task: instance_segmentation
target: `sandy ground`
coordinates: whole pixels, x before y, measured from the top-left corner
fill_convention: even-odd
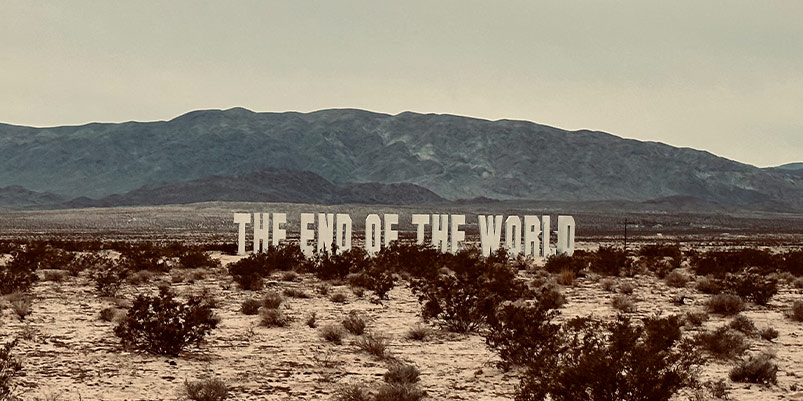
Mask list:
[[[371,303],[369,293],[358,299],[347,286],[332,286],[329,294],[340,291],[348,295],[346,304],[334,303],[313,290],[320,282],[312,276],[302,274],[297,282],[280,281],[276,274],[264,290],[256,293],[238,289],[223,268],[207,272],[202,280],[171,285],[179,294],[206,290],[220,302],[217,311],[222,323],[204,342],[176,359],[123,350],[113,332],[114,323],[100,321],[99,310],[114,305],[115,300],[98,297],[86,274],[60,282],[41,281],[33,288],[33,313],[21,322],[8,307],[3,308],[0,326],[2,342],[14,337],[21,338],[15,353],[22,358],[24,376],[18,381],[25,400],[58,396],[58,400],[180,400],[184,381],[206,376],[220,378],[230,385],[232,400],[327,400],[344,383],[379,383],[387,364],[357,349],[350,335],[341,346],[323,341],[316,330],[305,325],[306,316],[315,311],[320,325],[341,320],[352,310],[360,311],[369,319],[368,331],[388,338],[392,356],[416,364],[421,371],[421,386],[432,400],[511,400],[517,380],[514,372],[502,372],[494,366],[498,358],[486,348],[482,337],[475,334],[456,334],[437,330],[422,343],[403,339],[407,329],[420,322],[418,301],[404,284],[393,289],[383,304]],[[752,305],[743,313],[754,321],[758,328],[775,327],[781,335],[772,342],[752,338],[750,352],[768,349],[776,352],[779,368],[778,385],[769,387],[728,382],[727,377],[731,362],[710,361],[704,369],[703,378],[726,379],[732,400],[803,400],[803,326],[782,316],[793,300],[803,298],[801,291],[785,284],[766,308]],[[707,296],[693,290],[693,281],[684,289],[672,288],[650,276],[616,279],[618,283],[630,281],[635,285],[636,316],[703,310]],[[282,308],[295,319],[287,328],[266,328],[258,326],[259,317],[242,315],[239,308],[244,299],[287,288],[300,288],[312,296],[308,299],[288,298]],[[581,278],[574,287],[563,288],[569,302],[560,310],[564,317],[593,315],[602,319],[616,316],[609,302],[614,293],[604,291],[594,278]],[[157,282],[170,282],[170,274],[163,274],[136,288],[126,284],[119,297],[130,300],[141,291],[156,291]],[[704,327],[714,329],[731,319],[713,315]],[[669,300],[680,293],[690,297],[684,306],[674,306]],[[226,264],[238,257],[216,255]]]

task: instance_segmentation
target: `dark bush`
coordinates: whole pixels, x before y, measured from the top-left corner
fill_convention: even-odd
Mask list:
[[[776,364],[772,362],[773,356],[767,353],[762,353],[757,355],[751,356],[738,362],[736,366],[730,372],[728,377],[735,382],[743,382],[769,385],[772,384],[777,384],[777,376],[778,368]]]
[[[382,248],[379,253],[375,256],[373,262],[376,267],[384,271],[389,271],[401,274],[403,273],[413,277],[422,279],[434,277],[438,275],[443,255],[442,253],[427,245],[422,245],[410,244],[399,241],[395,241],[388,247]]]
[[[264,327],[284,327],[293,321],[279,309],[271,308],[264,308],[259,311],[260,316],[260,320],[259,324]]]
[[[516,393],[516,400],[543,400],[547,398],[556,401],[589,399],[590,395],[599,400],[668,400],[681,389],[696,385],[696,378],[701,361],[690,342],[681,339],[681,319],[675,316],[645,319],[643,326],[631,324],[630,320],[620,316],[616,322],[605,323],[584,319],[574,319],[564,325],[559,346],[552,348],[538,358],[528,357],[527,370]]]
[[[668,286],[677,288],[681,288],[685,287],[689,280],[689,278],[684,274],[677,270],[673,270],[665,277],[665,281]]]
[[[221,264],[219,260],[213,258],[205,252],[195,247],[184,252],[182,252],[178,258],[178,267],[185,269],[212,268],[220,267]]]
[[[358,384],[350,384],[339,387],[333,399],[333,401],[372,401],[372,398],[368,390],[364,385]]]
[[[798,322],[803,322],[803,301],[799,300],[794,301],[790,309],[787,313],[787,316],[791,319]]]
[[[131,273],[126,269],[124,265],[120,264],[109,258],[104,258],[95,260],[95,265],[90,275],[95,284],[95,287],[102,296],[115,296]]]
[[[773,254],[768,250],[760,250],[748,248],[728,251],[712,251],[702,254],[697,254],[692,257],[691,264],[697,275],[713,275],[717,277],[723,277],[728,273],[738,273],[750,267],[754,267],[763,273],[769,273],[775,271],[783,265],[782,257]]]
[[[760,330],[759,334],[761,338],[767,341],[771,341],[775,339],[779,336],[779,332],[775,329],[771,327],[768,327],[761,330]]]
[[[387,359],[389,355],[387,349],[387,340],[381,337],[371,334],[367,334],[355,340],[354,344],[360,349],[372,355],[381,360]]]
[[[321,337],[327,341],[331,342],[335,344],[342,344],[342,339],[345,334],[342,326],[338,325],[329,324],[324,326],[320,329],[320,333]]]
[[[730,274],[726,275],[724,287],[725,289],[753,302],[759,305],[766,305],[769,301],[778,292],[777,279],[765,276],[754,271],[748,271],[738,274]]]
[[[682,253],[679,245],[674,245],[654,244],[652,245],[646,245],[639,249],[637,253],[640,256],[652,261],[665,258],[670,258],[672,261],[672,268],[679,268],[682,260]]]
[[[740,314],[734,317],[732,321],[728,325],[728,327],[734,330],[741,332],[747,336],[751,336],[756,334],[757,330],[753,322],[748,318]]]
[[[426,392],[420,389],[418,385],[408,384],[397,384],[385,383],[378,388],[373,401],[418,401],[426,397]]]
[[[796,276],[803,276],[803,250],[797,250],[795,251],[790,251],[783,255],[784,260],[783,269],[784,270]]]
[[[709,312],[725,315],[733,315],[744,310],[744,301],[737,295],[726,293],[720,293],[712,296],[707,305]]]
[[[713,295],[721,293],[723,289],[723,284],[712,276],[706,276],[697,280],[695,287],[700,292]]]
[[[489,316],[488,323],[489,329],[485,336],[487,345],[501,356],[500,368],[507,369],[513,365],[525,366],[544,355],[548,354],[555,349],[560,326],[552,323],[558,312],[539,302],[525,301],[512,302],[508,301],[499,306],[493,315]]]
[[[18,291],[27,291],[38,279],[36,272],[39,269],[61,268],[68,266],[74,255],[70,253],[49,246],[41,242],[32,242],[23,247],[15,248],[12,252],[13,257],[0,271],[0,294],[7,294]]]
[[[337,252],[337,248],[333,247],[333,253],[326,252],[318,254],[312,263],[312,267],[313,271],[318,278],[322,280],[343,279],[350,273],[360,273],[368,269],[371,264],[371,259],[367,252],[361,247],[352,247],[351,249],[341,252]]]
[[[269,246],[265,252],[253,254],[236,262],[229,264],[228,269],[233,278],[243,289],[254,290],[262,289],[263,279],[269,275],[274,271],[279,270],[284,271],[289,270],[304,269],[308,263],[297,244],[272,246]]]
[[[256,315],[259,311],[259,309],[262,305],[262,301],[255,299],[246,299],[241,306],[241,312],[246,315]]]
[[[420,371],[416,366],[402,362],[395,362],[390,364],[387,371],[383,376],[383,380],[388,383],[401,384],[413,384],[419,382]]]
[[[16,344],[16,340],[5,343],[5,344],[0,347],[0,400],[14,400],[13,395],[13,391],[15,387],[14,382],[19,375],[22,367],[21,362],[12,355],[12,351]]]
[[[224,401],[228,396],[229,389],[221,379],[202,379],[202,380],[190,382],[185,380],[185,390],[187,398],[192,401]]]
[[[362,335],[364,332],[367,325],[364,318],[355,311],[351,311],[348,315],[342,322],[343,327],[353,335]]]
[[[371,266],[360,272],[349,275],[349,283],[353,286],[364,288],[373,291],[375,295],[381,299],[387,299],[387,294],[395,285],[395,279],[392,271],[372,263]]]
[[[718,358],[733,358],[741,356],[748,348],[747,340],[743,334],[726,326],[722,326],[713,331],[708,331],[699,333],[694,337],[694,341],[704,350]]]
[[[622,270],[626,268],[629,261],[624,251],[611,247],[606,247],[600,246],[591,258],[592,260],[590,266],[591,271],[600,274],[612,276],[618,276]]]
[[[145,242],[131,245],[120,250],[121,254],[118,263],[126,269],[133,272],[145,270],[164,272],[169,271],[170,267],[168,260],[170,254],[167,249],[154,244],[150,242]]]
[[[218,326],[219,320],[213,313],[212,307],[204,300],[199,297],[190,296],[186,303],[178,302],[168,287],[161,287],[159,295],[152,297],[141,294],[134,300],[133,304],[114,331],[124,345],[157,354],[176,356],[188,346],[199,343],[213,329]]]
[[[570,271],[576,274],[589,266],[589,258],[586,252],[576,251],[574,255],[570,256],[563,254],[551,256],[547,258],[544,268],[551,273],[559,273],[563,271]]]

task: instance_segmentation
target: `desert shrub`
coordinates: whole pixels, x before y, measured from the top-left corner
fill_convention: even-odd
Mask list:
[[[275,309],[279,307],[284,301],[282,295],[274,291],[271,291],[266,293],[263,297],[261,301],[264,308],[269,309]]]
[[[635,290],[635,285],[629,282],[622,282],[618,287],[618,292],[625,295],[632,295]]]
[[[125,317],[120,322],[114,331],[124,345],[157,354],[176,356],[189,345],[199,343],[213,329],[218,325],[219,319],[214,316],[212,308],[202,298],[192,296],[188,298],[186,303],[178,302],[168,287],[161,287],[159,295],[153,297],[141,294],[134,300]]]
[[[364,288],[373,291],[375,295],[381,299],[387,299],[387,294],[395,285],[395,278],[392,271],[376,264],[372,264],[371,266],[360,272],[348,275],[349,283],[353,286]]]
[[[38,279],[36,272],[39,267],[40,250],[36,249],[29,249],[25,250],[16,250],[13,254],[13,259],[6,264],[0,271],[0,295],[3,295],[19,291],[27,291]]]
[[[728,327],[734,330],[741,332],[747,336],[751,336],[755,334],[757,330],[754,323],[750,319],[743,315],[739,314],[734,317],[728,325]]]
[[[384,247],[380,251],[373,259],[374,265],[381,270],[406,274],[412,277],[421,279],[435,277],[441,264],[442,253],[428,245],[422,245],[410,244],[399,241],[395,241],[388,247]]]
[[[634,313],[636,310],[635,303],[631,297],[624,295],[616,295],[612,298],[611,303],[612,307],[617,310],[626,313]]]
[[[776,270],[783,264],[782,258],[777,255],[772,254],[769,250],[760,250],[748,248],[728,251],[712,251],[701,254],[694,255],[691,260],[691,265],[697,275],[713,275],[717,277],[723,277],[728,273],[738,273],[750,267],[754,267],[763,273],[768,273]]]
[[[310,295],[308,294],[304,291],[300,289],[291,288],[287,288],[283,290],[283,295],[292,298],[310,298]]]
[[[294,271],[286,271],[282,273],[281,278],[282,281],[286,281],[290,282],[297,281],[299,278],[299,274]]]
[[[512,365],[524,366],[550,352],[555,348],[559,326],[552,323],[558,312],[538,302],[526,301],[520,301],[512,302],[508,301],[499,306],[494,314],[489,317],[488,322],[489,329],[485,335],[486,344],[493,350],[499,353],[501,358],[500,367],[506,370]]]
[[[78,276],[83,270],[93,270],[98,267],[110,263],[109,259],[95,252],[76,256],[71,262],[64,266],[64,269],[72,276]]]
[[[115,296],[122,286],[131,272],[124,267],[126,266],[107,258],[102,261],[98,260],[98,264],[90,274],[91,278],[94,282],[96,290],[103,296]]]
[[[803,322],[803,301],[799,300],[793,302],[790,310],[786,313],[789,318],[795,321],[799,322]]]
[[[348,315],[342,322],[342,326],[353,335],[362,335],[364,332],[367,325],[364,318],[355,311],[350,311]]]
[[[783,263],[783,270],[792,274],[796,276],[803,276],[803,250],[798,250],[794,251],[790,251],[783,255],[784,262]]]
[[[705,312],[688,312],[685,316],[685,321],[693,326],[700,326],[709,319],[709,315]]]
[[[204,269],[220,267],[221,264],[219,260],[213,258],[205,252],[197,248],[193,248],[183,252],[182,252],[178,258],[178,267],[184,269]]]
[[[590,270],[594,272],[603,275],[618,276],[629,261],[624,251],[610,247],[600,246],[591,258]]]
[[[717,358],[734,358],[743,354],[748,348],[748,344],[745,336],[740,332],[732,329],[726,326],[721,326],[715,330],[698,333],[694,338],[695,343],[699,345],[701,348]]]
[[[67,274],[65,271],[59,270],[48,270],[44,272],[44,280],[46,281],[57,282],[63,282],[66,278]]]
[[[332,324],[328,324],[320,328],[320,333],[321,337],[327,341],[337,344],[342,344],[342,339],[345,333],[342,326]]]
[[[668,286],[672,287],[681,288],[685,287],[689,280],[687,276],[681,272],[677,270],[672,270],[665,278],[665,282]]]
[[[285,327],[292,321],[282,310],[273,308],[264,308],[259,311],[260,316],[260,320],[259,324],[264,327]]]
[[[426,392],[420,389],[419,385],[409,384],[397,384],[385,383],[379,387],[374,397],[374,401],[418,401],[422,399],[426,396]]]
[[[360,384],[348,384],[342,386],[338,388],[333,399],[335,401],[372,401],[372,398],[368,390],[364,385]]]
[[[586,253],[582,252],[577,252],[571,256],[564,254],[555,255],[548,257],[544,267],[549,273],[560,273],[564,271],[569,271],[577,275],[579,272],[588,267],[589,263],[589,259]]]
[[[396,361],[390,364],[387,371],[383,374],[383,380],[388,383],[399,384],[413,384],[419,382],[420,376],[420,370],[414,365]]]
[[[126,313],[117,307],[106,307],[101,310],[99,314],[100,320],[107,322],[112,322],[116,320],[120,316]]]
[[[241,312],[246,315],[255,315],[259,312],[259,308],[262,306],[262,302],[259,300],[250,298],[243,301],[241,305]]]
[[[531,296],[532,292],[525,283],[517,278],[517,271],[507,266],[507,256],[496,253],[487,258],[482,257],[477,249],[465,249],[453,255],[444,254],[445,269],[434,278],[420,279],[413,279],[411,287],[422,304],[422,317],[426,320],[430,320],[451,331],[464,332],[478,330],[484,323],[486,318],[494,312],[496,306],[507,300],[513,300]]]
[[[311,312],[313,313],[310,313],[305,321],[305,323],[308,327],[312,328],[316,328],[317,326],[317,316],[316,312]]]
[[[329,293],[331,288],[329,284],[325,283],[317,284],[314,288],[316,293],[317,293],[322,296],[328,296]]]
[[[331,302],[338,303],[345,303],[347,300],[347,295],[343,292],[338,291],[338,292],[333,293],[329,298]]]
[[[760,354],[751,356],[738,362],[730,372],[729,375],[730,379],[735,382],[743,382],[769,385],[772,384],[777,384],[777,377],[778,367],[772,360],[774,355],[767,353]]]
[[[614,291],[616,282],[613,279],[609,278],[604,278],[600,280],[599,281],[600,287],[605,291],[610,292]]]
[[[228,269],[234,280],[244,289],[253,290],[257,290],[262,288],[263,279],[276,270],[284,271],[291,270],[304,270],[308,263],[297,244],[287,244],[289,245],[270,246],[263,252],[251,255],[238,261],[228,265]]]
[[[744,310],[744,301],[737,295],[726,293],[720,293],[712,296],[707,305],[709,312],[725,315],[733,315]]]
[[[550,281],[545,283],[534,291],[534,298],[537,299],[540,304],[549,309],[557,309],[563,306],[566,302],[566,298],[561,291],[560,287],[553,282]]]
[[[19,375],[22,368],[20,361],[12,355],[12,351],[16,344],[16,339],[0,346],[0,400],[14,400],[13,393],[15,386],[14,382]]]
[[[128,270],[134,272],[143,270],[147,270],[165,272],[170,270],[170,265],[168,262],[167,250],[150,242],[144,242],[136,244],[120,249],[121,254],[118,263]]]
[[[141,270],[127,276],[127,282],[135,286],[144,284],[150,282],[154,275],[153,271],[145,270]]]
[[[763,339],[767,341],[771,341],[775,339],[779,336],[779,332],[775,329],[771,327],[767,327],[759,331],[759,336]]]
[[[358,286],[354,286],[350,287],[353,294],[358,298],[362,298],[365,294],[365,288]]]
[[[561,340],[558,347],[551,348],[539,358],[528,357],[527,369],[516,392],[516,400],[540,400],[548,398],[555,401],[588,399],[593,394],[593,399],[608,400],[668,400],[682,388],[695,386],[701,360],[697,355],[691,342],[682,340],[680,327],[682,320],[675,316],[645,319],[644,325],[631,324],[628,318],[620,316],[615,322],[607,323],[582,318],[574,319],[566,323],[560,333]]]
[[[30,297],[26,296],[22,296],[17,298],[10,301],[12,311],[15,313],[20,320],[24,320],[27,316],[31,314],[32,310],[32,301]]]
[[[777,280],[774,278],[765,276],[754,271],[749,271],[738,274],[727,274],[725,280],[725,288],[730,291],[738,295],[759,305],[766,305],[769,301],[778,291]]]
[[[228,396],[229,390],[226,384],[222,380],[214,378],[209,378],[191,382],[185,380],[185,391],[187,399],[194,401],[224,401]]]
[[[569,286],[573,286],[576,279],[576,275],[574,271],[568,270],[564,270],[557,274],[556,279],[557,283],[562,285]]]
[[[412,327],[406,332],[405,337],[406,339],[416,341],[425,341],[430,334],[430,329],[427,327],[419,324]]]
[[[721,293],[723,289],[722,283],[718,280],[711,276],[706,276],[698,279],[695,285],[695,288],[702,293],[715,295]]]
[[[387,342],[384,338],[371,334],[367,334],[356,339],[354,343],[359,349],[372,355],[381,360],[382,360],[388,357]]]
[[[338,252],[335,246],[332,253],[326,252],[317,255],[312,264],[312,269],[316,276],[321,280],[344,279],[350,273],[358,273],[368,269],[371,263],[371,259],[367,252],[361,247],[354,247],[348,250],[342,252]]]

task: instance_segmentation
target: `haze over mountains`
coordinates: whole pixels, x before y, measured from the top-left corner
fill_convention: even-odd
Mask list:
[[[505,120],[492,121],[449,115],[406,113],[390,115],[351,109],[326,110],[309,113],[256,113],[240,108],[220,110],[193,111],[169,121],[35,128],[0,124],[0,206],[18,206],[53,204],[71,207],[182,203],[212,200],[275,201],[322,203],[434,203],[473,198],[582,201],[617,200],[671,205],[672,199],[756,210],[803,210],[803,166],[789,165],[773,168],[760,168],[718,157],[708,152],[622,138],[596,131],[568,131],[529,122]]]

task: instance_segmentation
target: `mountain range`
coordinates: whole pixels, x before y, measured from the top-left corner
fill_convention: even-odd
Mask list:
[[[242,108],[194,111],[168,121],[107,123],[41,128],[0,124],[0,206],[58,205],[72,207],[183,203],[213,200],[270,201],[322,203],[439,203],[480,197],[501,200],[616,201],[670,204],[674,198],[753,210],[803,211],[803,163],[767,168],[760,168],[713,155],[709,152],[623,138],[599,131],[569,131],[525,121],[503,120],[493,121],[450,115],[403,113],[391,115],[352,109],[336,109],[313,112],[256,113]]]

